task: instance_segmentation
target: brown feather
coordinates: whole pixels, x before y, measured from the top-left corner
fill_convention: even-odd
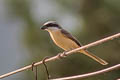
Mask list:
[[[73,40],[77,45],[81,47],[81,45],[78,40],[74,37],[68,32],[66,30],[62,29],[61,32],[66,35],[63,35],[69,39]]]

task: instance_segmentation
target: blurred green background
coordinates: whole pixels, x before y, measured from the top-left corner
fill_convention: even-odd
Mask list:
[[[53,20],[57,21],[62,27],[72,33],[83,45],[87,44],[119,32],[120,32],[120,0],[0,0],[0,55],[0,75],[22,67],[41,60],[46,56],[52,56],[57,55],[57,53],[64,51],[54,45],[47,32],[40,30],[40,28],[46,21]],[[49,70],[50,74],[53,78],[69,76],[81,74],[90,72],[102,69],[120,63],[120,38],[118,38],[113,40],[97,46],[89,48],[88,50],[110,63],[106,66],[103,66],[86,56],[82,54],[75,54],[71,55],[64,59],[51,62],[47,63]],[[120,70],[116,70],[111,72],[84,79],[82,80],[115,80],[119,78],[120,78]],[[34,80],[34,76],[32,71],[30,70],[26,70],[28,71],[21,72],[3,79],[4,80]],[[46,80],[46,73],[43,65],[42,65],[38,67],[39,71],[38,72],[38,76],[39,80]]]

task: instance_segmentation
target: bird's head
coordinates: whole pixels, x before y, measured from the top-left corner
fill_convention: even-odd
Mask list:
[[[55,22],[57,21],[49,21],[45,23],[44,23],[42,27],[40,28],[43,30],[51,31],[56,30],[63,29]]]

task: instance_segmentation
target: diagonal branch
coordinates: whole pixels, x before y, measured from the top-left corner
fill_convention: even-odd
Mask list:
[[[67,80],[80,79],[86,78],[92,76],[93,76],[107,72],[120,68],[120,64],[117,64],[117,65],[104,69],[94,72],[84,74],[80,75],[73,76],[61,78],[51,79],[52,80]]]
[[[116,38],[120,37],[120,33],[117,33],[117,34],[107,37],[103,39],[97,41],[89,44],[76,49],[70,51],[65,53],[67,55],[73,54],[73,52],[80,51],[78,50],[84,49],[95,46],[102,43],[107,41],[112,40],[115,38]],[[1,75],[0,78],[1,79],[8,76],[15,74],[19,72],[21,72],[28,69],[32,68],[32,65],[29,65],[24,67],[11,72]],[[49,62],[55,60],[60,59],[59,56],[60,55],[57,55],[55,56],[45,60],[45,62]],[[42,61],[35,63],[34,66],[38,66],[38,65],[42,64]],[[65,56],[61,54],[60,56],[64,56],[63,57]]]

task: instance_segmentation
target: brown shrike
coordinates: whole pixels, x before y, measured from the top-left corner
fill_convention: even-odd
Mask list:
[[[81,47],[81,45],[77,39],[68,32],[65,30],[58,24],[54,21],[49,21],[47,22],[43,25],[41,29],[44,30],[48,31],[54,43],[59,47],[66,51],[67,51],[77,48]],[[84,54],[88,56],[98,62],[103,65],[107,65],[108,63],[102,59],[93,54],[85,49],[81,49],[83,50],[77,51]]]

